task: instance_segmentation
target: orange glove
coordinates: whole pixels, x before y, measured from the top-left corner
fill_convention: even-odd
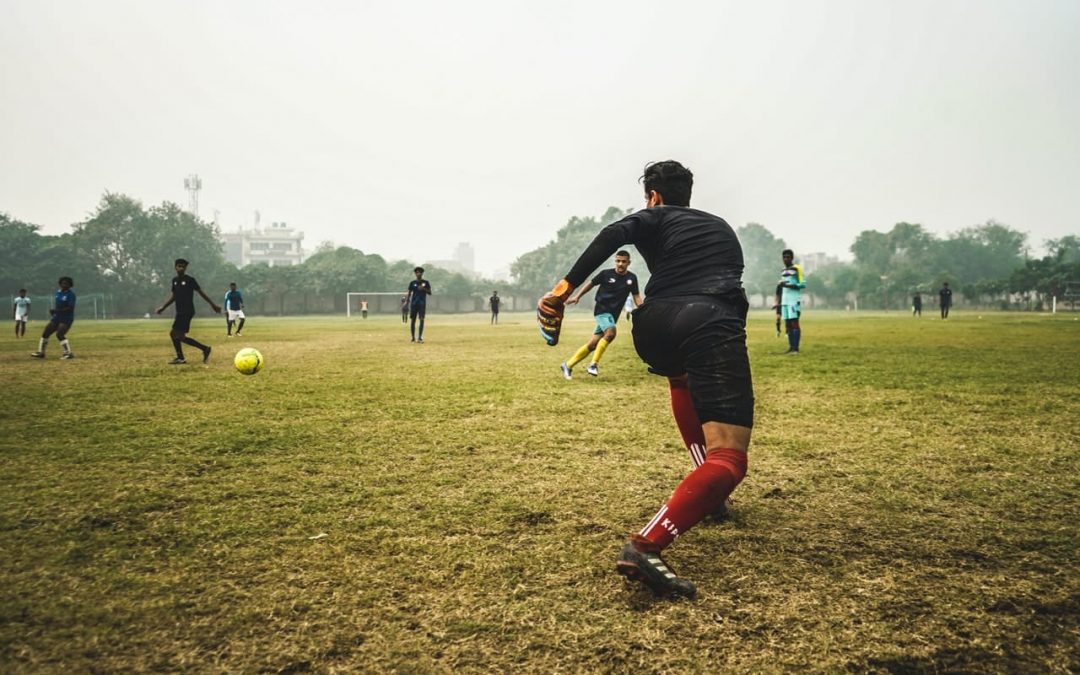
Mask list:
[[[537,310],[537,320],[541,335],[550,347],[558,344],[565,307],[565,302],[574,288],[563,278],[550,292],[546,294],[538,301]]]

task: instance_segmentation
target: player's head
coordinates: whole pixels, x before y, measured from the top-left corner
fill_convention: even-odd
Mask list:
[[[229,285],[230,290],[232,291],[236,291],[237,289],[237,285],[235,282],[231,282]]]
[[[948,282],[943,282],[943,286],[947,288],[948,288],[949,284]]]
[[[615,256],[614,265],[615,271],[619,274],[625,274],[630,264],[630,254],[625,250],[619,250]]]
[[[24,298],[27,292],[26,289],[20,289],[19,292],[19,296]]]
[[[786,249],[782,251],[782,260],[786,267],[792,265],[794,256],[792,249]]]
[[[424,268],[420,266],[418,266],[414,268],[414,275],[415,273],[417,279],[421,278],[424,272]]]
[[[183,275],[185,272],[189,264],[187,260],[182,258],[179,258],[174,261],[174,268],[178,274]]]
[[[67,276],[59,277],[58,284],[62,290],[67,290],[74,286],[72,278]]]
[[[493,295],[497,296],[497,290],[493,290]]]
[[[641,181],[643,185],[648,208],[661,205],[684,206],[689,206],[693,184],[693,175],[690,170],[674,160],[667,160],[648,164],[645,168]]]

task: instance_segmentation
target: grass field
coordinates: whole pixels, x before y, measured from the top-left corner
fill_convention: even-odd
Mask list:
[[[621,542],[650,518],[691,466],[668,411],[665,381],[644,372],[626,329],[605,356],[600,377],[563,381],[557,367],[592,329],[586,314],[574,314],[557,349],[542,347],[530,316],[504,314],[502,326],[489,327],[486,316],[430,317],[424,345],[411,344],[398,318],[249,319],[246,337],[225,341],[223,319],[197,319],[191,334],[216,346],[210,364],[172,367],[167,321],[78,321],[70,335],[77,359],[62,362],[54,341],[47,361],[30,360],[40,322],[26,339],[0,338],[0,545],[0,672],[192,671],[197,672],[493,672],[1080,671],[1080,324],[1073,316],[956,313],[948,322],[899,314],[810,313],[804,321],[804,354],[785,358],[768,314],[752,315],[750,342],[758,406],[750,473],[736,492],[732,519],[685,533],[666,556],[700,591],[696,602],[655,600],[612,572]],[[233,372],[230,355],[244,345],[262,349],[268,368],[252,378]]]

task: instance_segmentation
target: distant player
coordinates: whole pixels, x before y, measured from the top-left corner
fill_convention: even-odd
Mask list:
[[[921,317],[922,309],[922,301],[921,294],[917,291],[913,297],[912,304],[913,316]]]
[[[409,309],[409,301],[407,296],[402,296],[400,299],[400,305],[402,321],[403,323],[407,323],[408,319]]]
[[[624,306],[625,317],[628,322],[632,320],[632,313],[637,306],[631,296],[627,296]]]
[[[31,300],[26,294],[26,289],[20,289],[18,296],[13,299],[13,318],[15,322],[15,334],[17,338],[24,337],[31,307]]]
[[[593,287],[597,287],[594,309],[596,325],[591,339],[574,353],[569,360],[560,365],[564,378],[570,381],[573,367],[591,353],[593,355],[585,371],[594,377],[598,375],[598,364],[604,352],[617,335],[616,326],[617,320],[625,302],[632,297],[635,308],[642,303],[636,275],[628,270],[630,263],[630,254],[624,250],[616,252],[614,268],[602,271],[589,281],[572,297],[566,300],[566,305],[577,304],[582,296],[589,292]]]
[[[423,279],[424,268],[418,266],[414,268],[415,280],[408,285],[407,301],[410,309],[410,331],[413,342],[423,343],[424,326],[426,311],[426,299],[432,292],[429,281]],[[417,319],[419,319],[419,335],[416,330]]]
[[[721,218],[689,206],[694,176],[678,162],[664,161],[647,166],[643,175],[646,208],[603,228],[560,282],[536,306],[539,328],[548,345],[557,345],[566,297],[621,245],[634,244],[652,272],[644,303],[634,312],[633,335],[635,348],[652,373],[668,377],[674,418],[696,468],[681,481],[666,503],[646,525],[624,545],[615,565],[618,572],[649,587],[655,594],[694,597],[695,585],[678,577],[662,558],[660,553],[701,520],[722,510],[728,496],[745,476],[754,415],[754,400],[745,329],[748,303],[742,287],[743,253],[735,231]],[[619,445],[612,449],[613,462],[633,456],[633,449]]]
[[[368,316],[368,301],[365,299],[361,299],[360,304],[362,319],[366,319]]]
[[[63,351],[62,359],[74,359],[67,336],[74,319],[74,313],[76,302],[76,295],[72,289],[73,281],[71,277],[64,276],[58,280],[58,289],[54,295],[53,307],[49,310],[51,317],[50,322],[46,325],[39,342],[39,347],[37,351],[31,353],[31,357],[44,359],[49,336],[55,333]]]
[[[939,306],[942,319],[947,319],[952,303],[952,291],[949,287],[948,282],[944,282],[942,287],[939,291]]]
[[[191,345],[203,353],[203,364],[209,360],[212,348],[187,336],[195,311],[193,299],[196,291],[211,306],[215,313],[221,313],[222,308],[214,303],[203,291],[195,278],[187,275],[186,271],[189,263],[184,259],[180,258],[175,261],[174,266],[177,276],[172,279],[170,296],[155,312],[160,315],[170,304],[176,303],[176,314],[170,333],[176,356],[169,364],[174,365],[187,364],[180,343]]]
[[[493,290],[493,294],[489,299],[489,305],[491,312],[491,319],[490,323],[493,325],[497,325],[501,300],[498,295],[497,291]]]
[[[232,329],[234,324],[236,324],[236,336],[241,337],[241,332],[245,323],[244,303],[242,295],[235,282],[229,284],[229,291],[225,294],[224,305],[226,312],[227,321],[228,337],[232,337]]]
[[[799,350],[801,334],[800,320],[801,312],[801,293],[806,287],[802,266],[793,263],[793,250],[785,249],[782,253],[782,260],[784,264],[779,285],[781,290],[780,307],[781,317],[784,321],[789,343],[789,349],[784,353],[789,354],[798,354]]]

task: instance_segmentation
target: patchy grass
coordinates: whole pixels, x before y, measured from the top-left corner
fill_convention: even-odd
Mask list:
[[[612,573],[620,542],[652,516],[690,466],[667,408],[666,384],[643,370],[625,330],[604,358],[601,377],[562,381],[557,365],[590,333],[588,318],[576,313],[556,350],[541,346],[529,315],[503,314],[501,326],[489,327],[486,316],[431,317],[424,345],[410,344],[398,318],[250,319],[244,339],[225,340],[221,320],[199,319],[192,334],[216,345],[211,364],[171,367],[166,321],[78,322],[70,335],[77,359],[31,361],[36,339],[0,342],[0,438],[0,671],[469,672],[1051,671],[1080,671],[1080,477],[1080,324],[1071,317],[957,313],[947,322],[898,314],[809,314],[804,322],[804,354],[786,358],[767,314],[754,315],[749,332],[759,408],[749,475],[735,495],[734,518],[721,525],[701,525],[680,538],[667,557],[701,592],[697,602],[656,601]],[[229,356],[243,346],[257,346],[267,358],[267,370],[250,378],[232,371]]]

